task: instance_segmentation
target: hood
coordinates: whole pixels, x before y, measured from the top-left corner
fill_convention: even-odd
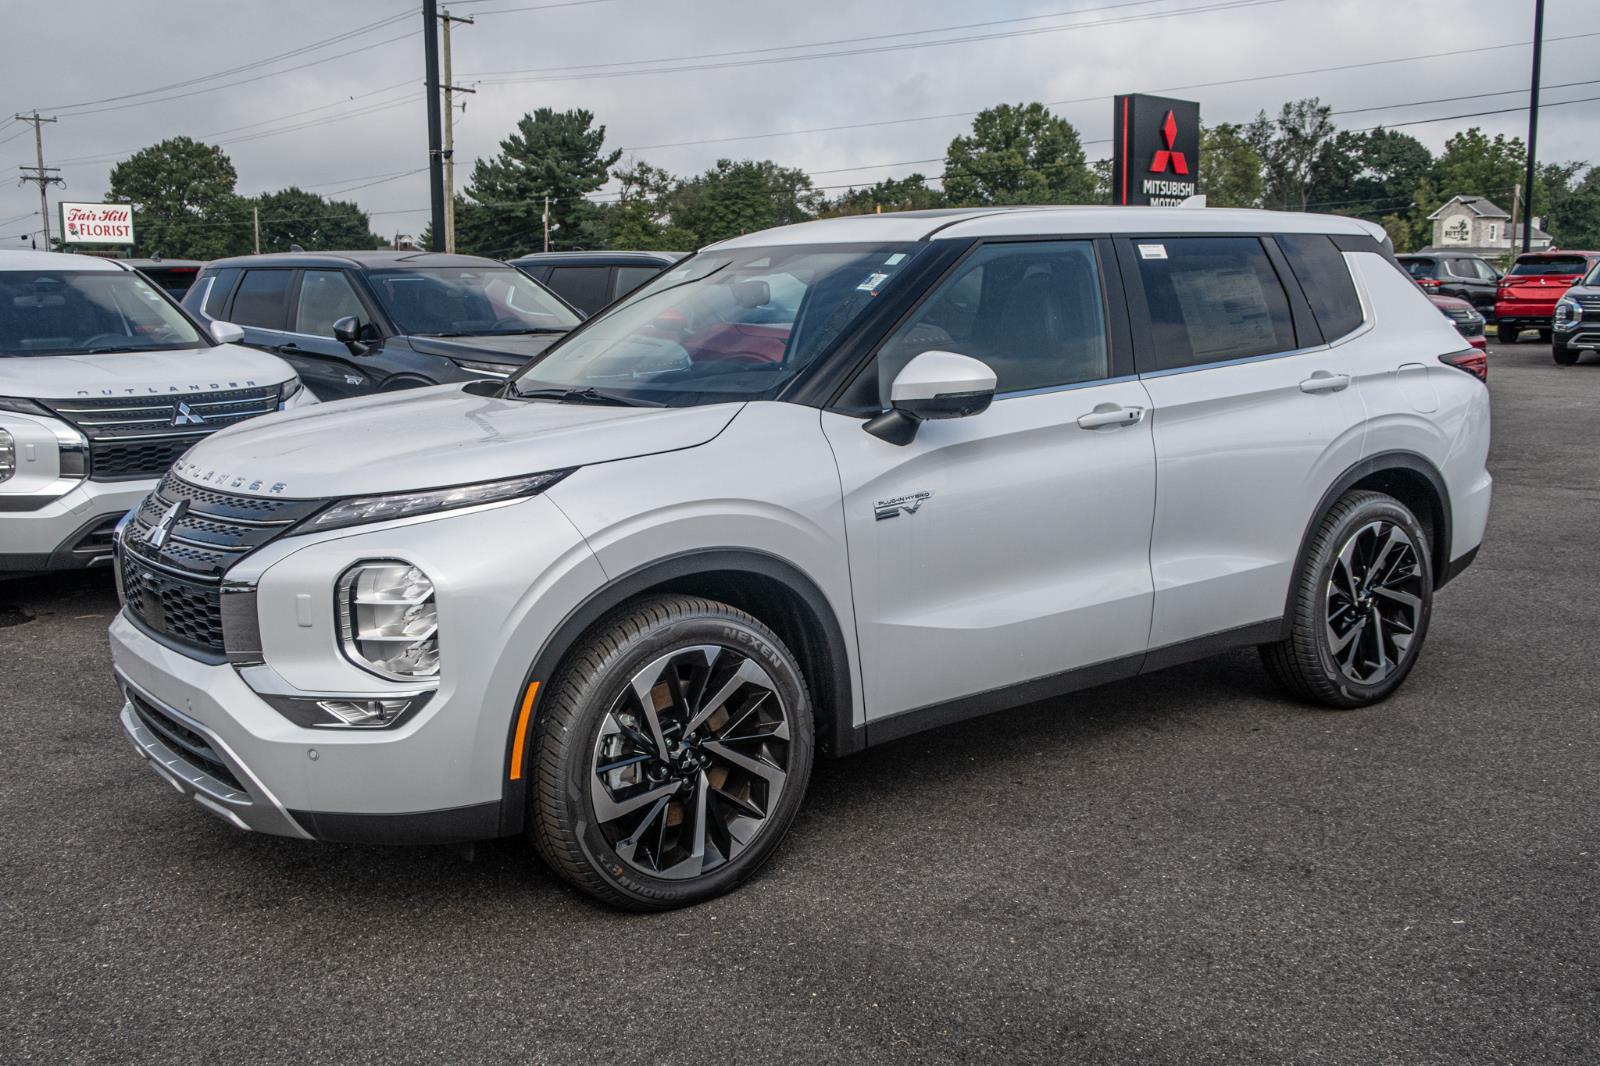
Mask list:
[[[190,349],[75,356],[0,357],[0,396],[40,399],[94,398],[211,392],[279,384],[295,376],[291,367],[276,356],[234,344]]]
[[[744,405],[739,402],[688,408],[628,408],[503,399],[472,394],[455,384],[318,405],[267,416],[218,432],[195,446],[174,469],[187,480],[243,494],[312,498],[404,492],[498,479],[694,447],[715,438]]]
[[[444,357],[475,358],[488,357],[518,365],[542,353],[565,334],[561,333],[540,333],[536,334],[489,335],[476,337],[446,338],[411,336],[406,339],[412,349],[420,353]]]

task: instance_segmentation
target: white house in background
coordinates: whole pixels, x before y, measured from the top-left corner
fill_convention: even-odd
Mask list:
[[[1518,224],[1513,234],[1509,214],[1484,197],[1457,195],[1428,217],[1433,224],[1432,244],[1425,252],[1450,252],[1489,257],[1505,256],[1520,251],[1523,226]],[[1550,235],[1540,229],[1540,217],[1534,216],[1530,248],[1534,252],[1548,249],[1552,242]]]

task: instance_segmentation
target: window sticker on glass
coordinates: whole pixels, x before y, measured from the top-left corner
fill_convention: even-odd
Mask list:
[[[1149,260],[1164,260],[1168,258],[1165,246],[1161,244],[1139,244],[1138,248],[1141,258]]]
[[[865,291],[871,293],[876,293],[877,289],[889,278],[889,274],[878,272],[871,274],[862,282],[856,287],[860,291]]]
[[[896,265],[905,259],[905,253],[893,253],[885,261],[885,265],[891,266]]]

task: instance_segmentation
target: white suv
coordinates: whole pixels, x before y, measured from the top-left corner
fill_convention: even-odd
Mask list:
[[[111,562],[113,528],[129,508],[144,498],[176,458],[202,436],[256,415],[312,402],[290,367],[279,358],[221,342],[241,338],[238,328],[219,322],[210,336],[161,290],[138,272],[114,261],[86,256],[26,251],[0,251],[0,573],[76,568]]]
[[[617,905],[654,909],[704,899],[744,880],[773,852],[801,801],[815,752],[842,755],[916,731],[1240,646],[1260,645],[1268,668],[1296,697],[1329,707],[1363,707],[1393,694],[1419,656],[1437,589],[1474,557],[1490,507],[1485,365],[1395,263],[1378,228],[1339,217],[1196,209],[1030,208],[944,211],[825,220],[739,237],[683,261],[564,339],[510,382],[446,386],[273,417],[219,434],[194,449],[123,528],[118,549],[126,608],[110,629],[128,736],[170,784],[241,828],[336,841],[445,842],[523,833],[571,883]]]

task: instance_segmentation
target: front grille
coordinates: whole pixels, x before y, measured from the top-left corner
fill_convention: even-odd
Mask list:
[[[183,646],[210,654],[225,653],[219,584],[227,570],[246,555],[280,536],[299,521],[323,507],[323,501],[236,496],[194,486],[169,473],[133,512],[118,545],[124,607],[137,622]]]
[[[193,443],[215,431],[277,409],[280,397],[278,386],[158,395],[39,401],[83,432],[90,442],[90,478],[101,482],[153,477],[164,473]]]
[[[135,713],[145,727],[155,734],[178,756],[199,770],[241,793],[246,791],[226,764],[203,736],[168,715],[136,692],[128,689],[126,693]]]
[[[1449,307],[1441,310],[1446,316],[1458,322],[1464,322],[1473,320],[1476,316],[1476,312],[1472,309],[1467,307]]]

